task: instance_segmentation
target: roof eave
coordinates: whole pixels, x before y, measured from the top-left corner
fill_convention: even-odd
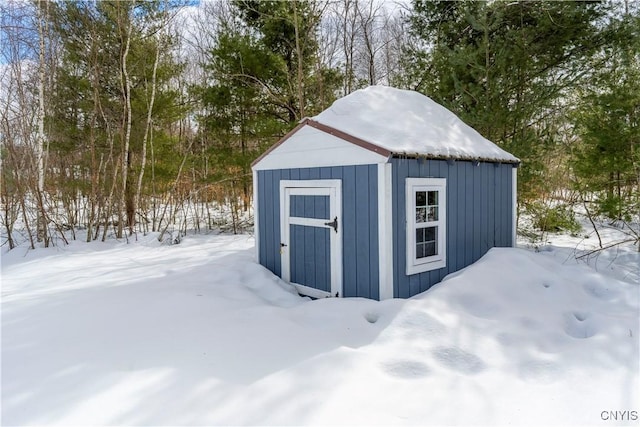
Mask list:
[[[410,158],[419,158],[435,160],[445,160],[470,161],[511,164],[518,168],[521,162],[519,159],[507,159],[489,158],[466,156],[452,156],[422,153],[393,152],[380,146],[347,133],[335,128],[321,123],[309,118],[304,118],[296,127],[290,131],[275,144],[265,151],[265,152],[250,164],[252,168],[279,146],[285,142],[302,128],[307,125],[328,134],[336,137],[360,147],[376,153],[387,158],[395,157]]]
[[[510,159],[488,158],[484,157],[462,156],[439,155],[435,154],[414,153],[398,152],[393,152],[390,156],[398,158],[408,158],[415,159],[420,158],[430,160],[444,160],[463,161],[480,162],[499,163],[512,164],[518,166],[521,164],[521,159],[516,159],[514,160]]]

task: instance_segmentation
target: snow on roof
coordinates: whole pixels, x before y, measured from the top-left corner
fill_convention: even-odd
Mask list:
[[[517,158],[485,138],[450,111],[427,97],[415,91],[402,90],[384,86],[371,86],[352,93],[334,102],[332,106],[313,118],[316,121],[386,149],[395,154],[417,155],[459,159],[519,162]]]

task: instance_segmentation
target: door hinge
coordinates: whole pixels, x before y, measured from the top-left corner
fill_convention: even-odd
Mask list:
[[[327,222],[323,224],[327,226],[333,227],[334,231],[337,233],[338,228],[337,215],[332,222]]]

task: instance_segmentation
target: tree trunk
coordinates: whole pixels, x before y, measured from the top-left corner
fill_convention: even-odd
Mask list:
[[[37,241],[44,241],[45,247],[48,247],[49,243],[47,232],[46,213],[44,203],[44,184],[45,180],[44,153],[45,134],[44,131],[45,107],[44,93],[45,79],[45,45],[44,22],[46,18],[43,8],[48,6],[47,2],[39,0],[37,4],[37,10],[39,46],[38,81],[38,89],[37,130],[35,148],[37,179],[36,193],[38,206],[36,229]]]
[[[129,170],[131,166],[130,135],[131,137],[131,97],[130,93],[131,85],[127,67],[127,63],[130,46],[132,29],[132,24],[128,15],[127,18],[126,40],[123,40],[124,44],[124,49],[121,59],[121,88],[123,96],[124,105],[123,110],[123,139],[122,162],[121,170],[122,172],[122,188],[120,210],[124,205],[126,209],[127,224],[130,234],[133,232],[133,225],[135,218],[135,209],[133,200],[133,195],[128,187],[129,175]],[[118,238],[123,238],[123,226],[122,221],[119,221],[118,228]]]
[[[134,206],[134,211],[140,204],[140,197],[143,178],[146,164],[147,150],[147,142],[151,134],[152,120],[152,116],[156,93],[156,81],[157,71],[160,53],[160,38],[157,39],[156,52],[153,69],[151,93],[147,115],[146,127],[142,145],[141,166],[137,184]],[[131,228],[134,224],[130,224]]]
[[[303,82],[303,52],[300,43],[299,28],[299,24],[297,10],[297,0],[293,0],[292,2],[294,17],[295,42],[297,61],[297,92],[299,108],[299,119],[305,118],[305,106]]]

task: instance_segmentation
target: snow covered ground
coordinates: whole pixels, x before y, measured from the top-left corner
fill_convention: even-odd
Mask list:
[[[538,242],[535,246],[538,250],[552,256],[562,263],[571,265],[580,264],[588,265],[598,272],[614,278],[636,284],[640,283],[640,254],[638,254],[637,247],[630,242],[619,244],[634,238],[634,234],[629,231],[628,227],[620,228],[597,222],[600,239],[584,215],[576,214],[576,218],[582,227],[581,231],[574,236],[563,233],[556,233],[546,234],[542,242]],[[534,247],[522,237],[518,244],[523,247]],[[605,250],[600,250],[600,240]],[[640,229],[636,223],[634,226],[636,230]]]
[[[326,299],[313,301],[295,295],[291,288],[253,261],[253,239],[249,236],[208,235],[190,236],[175,246],[160,245],[153,234],[131,243],[73,243],[69,246],[31,251],[21,248],[2,254],[2,424],[125,425],[301,424],[538,425],[638,425],[640,416],[639,315],[638,254],[631,248],[594,269],[566,258],[576,242],[554,238],[538,252],[521,249],[494,249],[474,265],[450,277],[427,292],[409,300]]]

